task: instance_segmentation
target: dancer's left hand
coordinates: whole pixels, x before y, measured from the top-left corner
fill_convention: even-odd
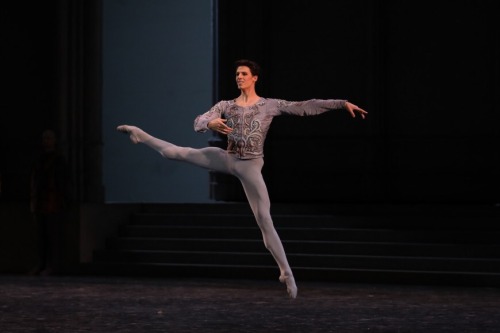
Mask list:
[[[356,117],[356,112],[359,113],[362,119],[366,119],[365,118],[368,112],[360,108],[356,105],[352,103],[348,102],[346,102],[345,105],[345,109],[350,113],[353,118]]]

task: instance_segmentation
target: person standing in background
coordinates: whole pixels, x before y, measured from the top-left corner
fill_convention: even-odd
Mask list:
[[[61,250],[64,222],[64,217],[68,206],[70,195],[70,177],[68,165],[65,157],[57,148],[57,140],[55,131],[48,129],[42,132],[42,151],[32,166],[30,182],[30,209],[33,215],[36,227],[38,258],[38,262],[34,269],[29,273],[33,275],[47,275],[56,274],[61,267]]]

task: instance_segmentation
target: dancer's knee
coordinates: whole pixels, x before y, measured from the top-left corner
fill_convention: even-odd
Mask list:
[[[162,157],[172,160],[176,160],[180,161],[185,159],[185,154],[183,154],[180,148],[176,146],[172,145],[159,150]]]
[[[167,149],[162,149],[164,150],[160,150],[159,152],[162,157],[168,159],[173,160],[174,158],[173,159],[173,154]]]
[[[261,228],[272,227],[273,227],[273,222],[271,217],[269,213],[267,212],[256,212],[255,217],[258,224]]]

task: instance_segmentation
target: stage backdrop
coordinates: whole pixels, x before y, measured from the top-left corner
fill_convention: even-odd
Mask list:
[[[206,146],[211,134],[194,133],[193,122],[195,116],[208,110],[212,103],[212,1],[200,0],[175,1],[107,0],[103,3],[103,89],[102,93],[103,107],[103,180],[105,188],[106,202],[161,202],[180,203],[209,201],[208,171],[187,164],[164,159],[159,154],[143,145],[132,145],[125,135],[115,131],[118,124],[135,124],[156,136],[184,146],[201,147]]]

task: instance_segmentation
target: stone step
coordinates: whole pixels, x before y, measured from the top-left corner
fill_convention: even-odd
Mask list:
[[[364,255],[349,255],[303,254],[287,253],[290,266],[309,267],[363,269],[411,270],[418,271],[460,271],[494,273],[500,273],[500,259],[492,258],[463,258],[429,257],[384,256]],[[174,263],[233,265],[255,265],[276,266],[271,254],[266,252],[228,252],[186,251],[107,250],[100,252],[96,252],[95,261],[121,262]]]
[[[479,285],[500,286],[500,236],[499,211],[490,207],[405,205],[394,206],[358,205],[278,205],[272,207],[273,221],[282,241],[296,278],[368,282]],[[257,278],[276,278],[280,272],[270,253],[265,249],[261,233],[247,205],[241,203],[225,204],[148,204],[130,216],[130,220],[107,239],[105,248],[94,251],[94,261],[88,265],[89,271],[128,274],[171,276],[187,275],[205,277],[211,276]]]
[[[496,244],[500,236],[500,231],[484,230],[468,230],[464,229],[458,230],[446,230],[442,229],[430,231],[421,229],[409,230],[386,229],[380,228],[312,228],[306,226],[302,227],[288,227],[276,228],[282,240],[323,241],[349,241],[382,242],[436,243],[485,244]],[[247,226],[191,225],[130,225],[122,226],[119,235],[123,237],[188,238],[198,238],[209,239],[213,238],[236,239],[261,239],[261,233],[257,226]]]
[[[386,242],[338,241],[320,241],[286,240],[282,242],[288,254],[289,253],[322,254],[382,255],[439,257],[462,258],[500,258],[500,244],[468,244],[446,243],[420,243]],[[264,245],[262,239],[233,239],[215,238],[211,239],[197,238],[163,238],[141,237],[114,237],[107,240],[107,249],[114,250],[135,250],[188,251],[194,248],[203,251],[222,251],[249,252],[264,251]]]

